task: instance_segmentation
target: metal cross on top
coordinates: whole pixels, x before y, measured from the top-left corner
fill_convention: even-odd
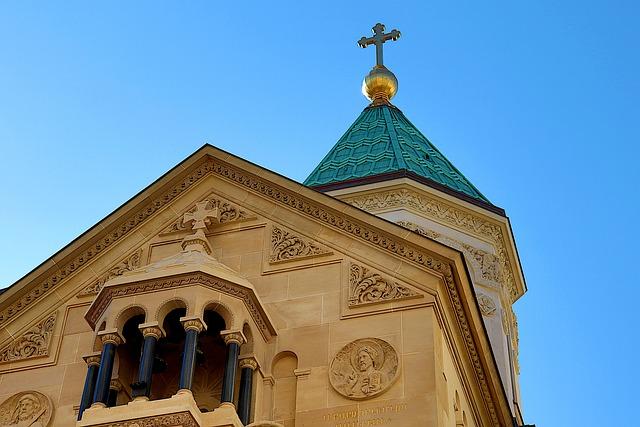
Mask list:
[[[394,29],[385,35],[385,26],[378,22],[372,29],[374,36],[367,38],[363,37],[358,41],[358,45],[364,49],[370,45],[376,45],[376,66],[383,66],[383,44],[389,40],[395,41],[400,38],[401,34],[398,30]]]
[[[194,221],[192,229],[196,230],[199,229],[203,229],[207,227],[207,223],[219,223],[219,210],[217,206],[212,209],[207,209],[206,205],[210,202],[206,200],[196,204],[196,210],[193,212],[186,212],[183,218],[183,222],[186,223]]]

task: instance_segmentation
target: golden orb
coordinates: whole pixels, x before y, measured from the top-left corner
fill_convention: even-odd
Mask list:
[[[364,78],[362,86],[362,94],[371,101],[373,105],[388,104],[390,100],[397,93],[398,87],[398,81],[394,74],[384,66],[376,65],[366,77]]]

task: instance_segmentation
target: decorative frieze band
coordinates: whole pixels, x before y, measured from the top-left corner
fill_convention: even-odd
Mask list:
[[[28,359],[48,356],[50,343],[53,335],[58,312],[54,312],[46,318],[28,330],[21,336],[13,341],[7,346],[0,350],[0,363],[10,362]]]
[[[145,418],[138,418],[124,421],[101,424],[92,427],[168,427],[172,426],[189,427],[198,427],[199,425],[191,414],[185,411],[185,412],[154,416]]]
[[[82,297],[92,295],[97,295],[100,291],[106,282],[113,278],[121,275],[126,272],[134,270],[141,266],[142,250],[141,248],[130,255],[111,269],[99,279],[86,287],[78,295],[78,297]]]
[[[348,305],[352,307],[369,304],[416,297],[421,295],[407,287],[399,284],[389,278],[385,278],[380,274],[373,271],[365,267],[354,263],[350,263],[349,268],[350,272],[349,277],[349,298]]]
[[[292,260],[332,254],[332,251],[316,243],[274,225],[271,232],[271,250],[269,258],[269,263],[275,263]]]

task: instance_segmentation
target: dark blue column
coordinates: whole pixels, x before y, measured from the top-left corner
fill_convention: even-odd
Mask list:
[[[100,363],[100,356],[88,356],[84,358],[88,366],[86,377],[80,404],[77,420],[80,421],[83,413],[91,404],[95,389],[96,382]]]
[[[179,391],[187,390],[191,391],[195,367],[196,351],[198,335],[205,325],[198,319],[191,319],[182,321],[185,331],[185,338],[183,355],[179,381]]]
[[[103,345],[101,356],[100,365],[97,376],[97,380],[93,397],[91,404],[106,407],[109,401],[110,384],[113,368],[115,356],[115,352],[118,345],[122,343],[122,340],[118,334],[109,333],[101,336],[101,338]]]
[[[243,336],[239,333],[228,333],[223,336],[224,340],[227,345],[227,356],[224,371],[222,388],[221,403],[229,403],[233,404],[234,389],[236,373],[238,361],[238,357],[240,349],[240,345],[244,342]]]
[[[249,424],[251,412],[251,403],[253,383],[253,374],[257,366],[256,360],[252,358],[240,359],[239,366],[241,370],[241,374],[239,396],[238,407],[237,412],[241,422],[245,425]]]
[[[162,335],[162,332],[160,328],[156,326],[150,326],[142,329],[144,340],[140,361],[138,372],[138,377],[136,382],[131,384],[133,397],[149,397],[151,392],[151,387],[156,344],[159,339]]]

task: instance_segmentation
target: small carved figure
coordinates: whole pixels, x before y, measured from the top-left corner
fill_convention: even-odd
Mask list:
[[[398,357],[392,346],[385,341],[375,338],[367,338],[354,341],[342,348],[332,361],[330,373],[330,381],[335,390],[346,397],[354,399],[364,399],[372,397],[386,390],[391,383],[396,379],[398,371]]]
[[[9,420],[5,420],[5,426],[12,427],[45,427],[41,421],[48,409],[47,405],[42,403],[38,396],[34,393],[28,392],[21,395],[14,404],[14,407]]]

